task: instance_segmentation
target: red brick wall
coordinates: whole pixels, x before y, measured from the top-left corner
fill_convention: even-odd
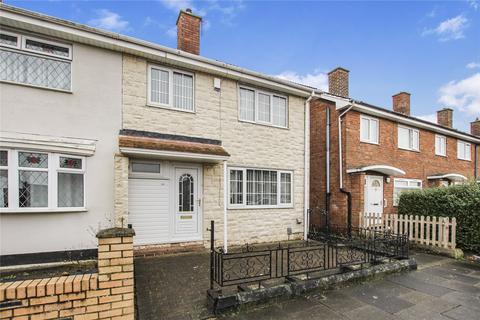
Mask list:
[[[177,23],[177,49],[198,55],[200,52],[200,34],[201,18],[182,11],[179,16]]]
[[[352,193],[352,221],[354,226],[358,226],[360,222],[359,218],[364,206],[364,180],[365,174],[346,174],[347,169],[376,164],[382,164],[396,167],[405,171],[406,175],[401,178],[422,179],[424,188],[436,185],[427,181],[426,177],[433,174],[454,172],[464,175],[470,179],[474,179],[474,147],[472,147],[472,161],[465,161],[457,159],[457,138],[447,137],[447,157],[435,156],[435,133],[420,129],[420,152],[403,150],[398,148],[398,127],[396,122],[379,118],[380,130],[379,145],[360,143],[360,113],[356,111],[350,111],[343,117],[343,156],[344,188]],[[339,191],[339,178],[338,113],[334,108],[334,104],[323,100],[316,100],[311,103],[311,151],[310,206],[313,210],[311,222],[317,224],[324,221],[322,211],[326,209],[325,203],[326,159],[325,135],[326,125],[326,107],[331,109],[330,148],[331,157],[330,172],[331,201],[330,206],[331,223],[345,225],[347,221],[347,208],[346,195]],[[390,177],[390,183],[384,176],[384,196],[388,205],[384,210],[385,214],[397,211],[393,204],[393,181],[394,177]]]

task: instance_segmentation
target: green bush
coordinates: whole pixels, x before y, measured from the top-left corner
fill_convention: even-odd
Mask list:
[[[457,246],[462,249],[480,253],[480,184],[473,182],[468,184],[452,186],[445,188],[432,188],[402,193],[399,200],[398,213],[410,215],[437,216],[455,217],[457,222],[457,237],[456,235]]]

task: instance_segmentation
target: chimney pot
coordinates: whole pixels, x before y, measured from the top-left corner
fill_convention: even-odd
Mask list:
[[[344,97],[349,97],[349,70],[341,67],[338,67],[328,73],[329,93],[339,96]]]
[[[471,134],[476,136],[480,137],[480,118],[477,117],[475,121],[471,122]]]
[[[438,124],[449,128],[453,128],[453,109],[449,108],[444,108],[438,111],[437,112],[437,122]]]
[[[410,116],[410,93],[406,92],[401,92],[392,96],[393,111],[399,113],[409,116]]]
[[[176,26],[177,24],[177,49],[198,55],[200,52],[200,33],[202,18],[192,13],[192,9],[188,9],[184,10],[181,10],[177,19]]]

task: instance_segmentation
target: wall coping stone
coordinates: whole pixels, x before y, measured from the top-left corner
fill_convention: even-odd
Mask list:
[[[100,239],[105,238],[127,237],[131,237],[135,235],[135,231],[131,228],[127,228],[113,227],[115,228],[104,229],[98,232],[96,236],[96,237]]]

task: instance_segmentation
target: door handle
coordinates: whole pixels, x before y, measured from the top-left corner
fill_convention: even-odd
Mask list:
[[[197,201],[198,201],[198,205],[200,208],[201,204],[202,201],[200,197]]]

